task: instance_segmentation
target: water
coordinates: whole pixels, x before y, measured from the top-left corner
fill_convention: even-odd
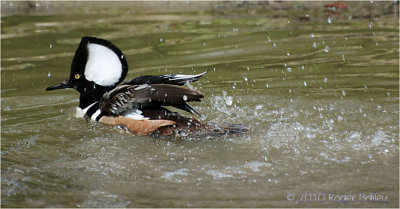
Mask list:
[[[135,15],[128,13],[97,14],[91,13],[76,15],[28,16],[14,16],[2,18],[1,99],[2,207],[399,207],[399,201],[399,79],[399,61],[398,16],[382,16],[371,24],[369,19],[339,20],[321,18],[306,22],[286,16],[271,18],[262,13],[221,15],[205,13]],[[72,90],[45,92],[45,88],[67,78],[71,59],[83,35],[99,36],[112,41],[123,50],[130,66],[129,78],[145,74],[198,73],[208,70],[208,74],[191,86],[205,93],[204,102],[192,104],[202,115],[201,120],[219,123],[245,123],[252,130],[246,135],[213,138],[157,139],[126,134],[117,127],[86,122],[74,117],[74,108],[78,103],[78,94]],[[385,197],[383,202],[370,196],[371,192]],[[354,195],[355,199],[346,200],[334,195]]]

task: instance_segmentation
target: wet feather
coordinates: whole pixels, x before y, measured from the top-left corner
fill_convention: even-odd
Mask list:
[[[199,103],[204,96],[200,91],[190,89],[186,87],[166,84],[157,84],[149,85],[145,84],[143,85],[121,85],[104,94],[99,105],[101,110],[113,115],[119,114],[127,111],[132,108],[138,107],[155,106],[173,106],[191,113],[197,113],[194,109],[187,104],[187,102],[198,101]]]

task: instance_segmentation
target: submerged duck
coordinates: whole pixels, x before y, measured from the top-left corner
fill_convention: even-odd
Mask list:
[[[108,40],[94,37],[83,37],[74,56],[71,66],[69,78],[60,84],[46,88],[46,91],[71,88],[77,90],[80,94],[77,116],[107,124],[124,126],[132,133],[140,135],[185,136],[192,134],[235,134],[245,132],[247,128],[239,124],[218,125],[212,124],[203,124],[197,119],[190,117],[185,117],[169,110],[165,106],[172,106],[193,114],[199,114],[187,102],[200,102],[204,96],[202,92],[185,87],[184,84],[196,81],[207,72],[195,75],[172,74],[168,75],[148,75],[135,78],[125,83],[120,84],[126,77],[128,70],[128,64],[122,51]]]

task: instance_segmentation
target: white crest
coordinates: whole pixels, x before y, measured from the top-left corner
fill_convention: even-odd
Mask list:
[[[111,86],[116,84],[119,80],[121,76],[123,71],[121,62],[119,58],[115,52],[108,48],[104,46],[97,44],[91,43],[87,45],[88,53],[88,57],[86,65],[84,74],[87,80],[92,81],[99,85],[104,86]]]

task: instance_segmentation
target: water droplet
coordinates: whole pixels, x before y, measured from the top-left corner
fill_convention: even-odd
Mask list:
[[[185,95],[183,95],[183,100],[186,101],[187,101],[187,96]]]
[[[315,42],[314,41],[312,46],[315,48],[317,47],[317,43]]]
[[[255,110],[259,110],[265,107],[264,106],[263,104],[258,104],[260,105],[256,105]]]
[[[224,97],[225,103],[226,105],[231,106],[233,103],[233,97],[231,96],[226,96]]]
[[[325,53],[329,52],[329,47],[327,46],[325,46],[324,51],[325,52],[327,52]]]
[[[315,37],[314,33],[311,33],[311,37],[314,38]]]
[[[330,24],[332,23],[332,22],[330,18],[328,17],[327,21],[329,25]]]
[[[304,87],[308,86],[307,85],[306,81],[303,82]]]

